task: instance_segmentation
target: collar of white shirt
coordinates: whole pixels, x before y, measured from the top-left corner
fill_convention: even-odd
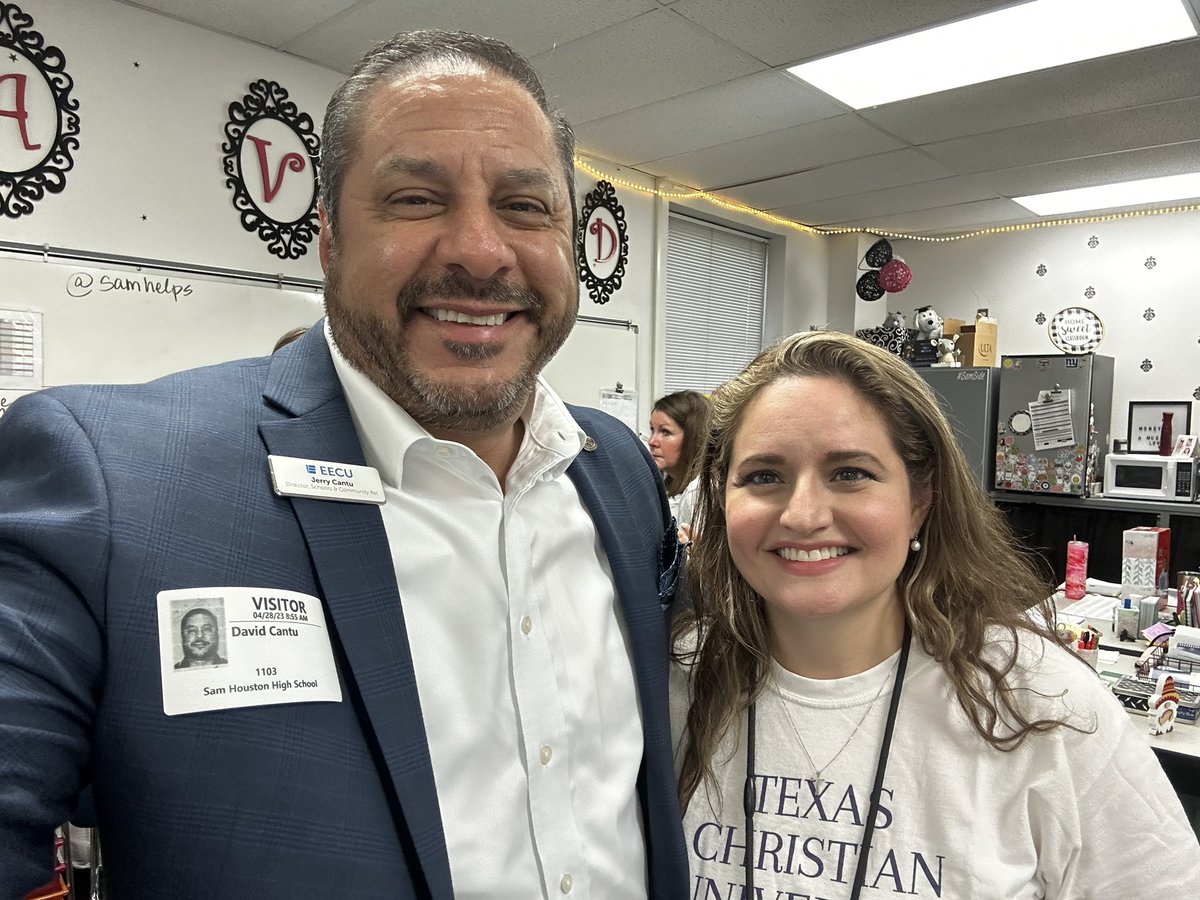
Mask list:
[[[422,442],[439,442],[365,375],[351,364],[338,349],[326,317],[323,329],[337,375],[343,388],[367,463],[377,469],[383,482],[394,487],[401,486],[405,455],[411,447]],[[526,426],[521,448],[509,479],[510,490],[519,480],[522,472],[556,478],[570,465],[583,448],[586,436],[563,402],[539,375],[534,392],[520,418]]]

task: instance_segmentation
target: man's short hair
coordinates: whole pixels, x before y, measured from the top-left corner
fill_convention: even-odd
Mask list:
[[[369,50],[333,94],[326,110],[321,138],[319,196],[327,214],[329,226],[336,235],[337,203],[345,173],[358,147],[363,113],[375,87],[382,81],[415,71],[427,64],[473,62],[489,70],[509,77],[527,92],[546,116],[552,128],[571,206],[573,232],[577,213],[575,195],[574,161],[575,139],[573,129],[562,115],[550,107],[539,78],[528,62],[508,45],[496,39],[466,33],[437,30],[421,30],[401,33]]]

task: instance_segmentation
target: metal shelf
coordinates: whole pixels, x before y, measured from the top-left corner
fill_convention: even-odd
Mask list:
[[[1059,494],[994,490],[989,493],[994,502],[1048,505],[1107,511],[1142,512],[1158,515],[1160,521],[1173,516],[1200,517],[1200,502],[1193,503],[1153,501],[1119,498],[1093,497],[1083,498]]]

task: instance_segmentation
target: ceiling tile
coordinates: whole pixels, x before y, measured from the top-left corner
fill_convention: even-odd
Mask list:
[[[993,131],[1006,128],[1117,109],[1123,109],[1200,95],[1200,38],[993,81],[858,111],[863,117],[900,138],[918,145]]]
[[[548,92],[569,120],[589,121],[761,71],[763,65],[664,7],[539,55],[531,60],[546,84]]]
[[[575,124],[580,144],[601,155],[627,165],[675,156],[841,114],[843,107],[784,72],[768,70],[603,118]]]
[[[351,10],[289,42],[283,49],[344,72],[349,70],[366,49],[402,30],[429,28],[460,30],[495,37],[509,44],[527,57],[532,57],[660,7],[654,0],[606,0],[602,4],[583,0],[505,0],[501,2],[482,2],[471,0],[361,0]]]
[[[723,35],[729,42],[771,66],[788,65],[958,18],[964,18],[992,9],[1012,5],[1013,0],[929,0],[883,3],[878,0],[746,0],[677,0],[672,9],[710,31]]]
[[[947,141],[924,145],[922,149],[954,170],[965,174],[1082,157],[1200,139],[1200,97],[1135,108],[1074,117],[1013,128]]]
[[[783,176],[900,148],[904,145],[865,123],[852,114],[844,114],[836,117],[713,147],[676,157],[645,163],[640,167],[654,174],[662,174],[693,187],[726,191],[733,187],[771,179],[777,181]]]
[[[774,211],[778,214],[790,218],[799,218],[807,224],[818,225],[851,221],[874,221],[884,216],[988,200],[1000,199],[987,185],[974,178],[948,178],[807,203]]]
[[[1106,154],[1087,158],[1012,168],[982,174],[978,177],[1002,196],[1011,197],[1139,179],[1200,171],[1200,140],[1175,145]]]
[[[870,157],[822,166],[803,172],[744,186],[720,191],[722,195],[762,210],[772,210],[805,202],[843,196],[947,177],[952,174],[945,167],[914,150],[905,149]]]

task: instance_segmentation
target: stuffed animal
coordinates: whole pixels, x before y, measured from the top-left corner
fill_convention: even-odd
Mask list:
[[[917,330],[917,339],[931,342],[935,342],[942,337],[943,325],[943,320],[930,305],[916,310],[914,323]]]
[[[958,366],[961,355],[961,351],[956,346],[959,338],[959,334],[955,334],[949,337],[942,337],[937,340],[936,346],[938,357],[938,362],[943,365]]]
[[[906,329],[906,318],[902,312],[887,312],[883,320],[882,327],[885,329],[894,328],[904,330]]]

